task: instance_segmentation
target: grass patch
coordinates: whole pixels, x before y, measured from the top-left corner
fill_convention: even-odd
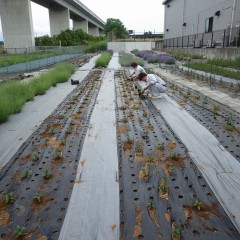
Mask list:
[[[58,55],[60,55],[60,53],[56,53],[56,52],[54,53],[38,53],[20,54],[13,54],[1,55],[0,58],[0,67],[10,66],[11,65],[26,62],[32,61],[36,60],[50,57]]]
[[[211,65],[207,63],[187,63],[186,66],[193,69],[203,71],[214,74],[230,78],[238,80],[240,80],[240,75],[239,71],[229,70],[231,69],[226,69],[220,66]]]
[[[119,60],[119,64],[120,62],[121,66],[127,67],[131,67],[130,66],[132,62],[136,62],[139,65],[144,66],[144,62],[143,60],[139,58],[134,56],[134,55],[128,53],[124,53],[120,56]]]
[[[238,57],[234,59],[225,59],[217,58],[209,60],[208,61],[207,63],[211,65],[214,65],[223,67],[227,67],[240,68],[240,57]]]
[[[109,63],[111,58],[111,54],[106,52],[105,52],[101,54],[101,56],[96,59],[95,63],[95,67],[107,67],[108,63]]]
[[[35,96],[45,94],[48,89],[52,86],[56,86],[57,83],[61,83],[66,82],[74,71],[74,68],[72,64],[60,63],[48,72],[42,74],[38,77],[34,78],[27,83],[22,83],[18,81],[2,84],[0,87],[0,123],[6,122],[11,114],[17,113],[21,112],[23,105],[27,102],[34,99]]]
[[[171,52],[170,54],[176,58],[179,59],[184,59],[188,58],[195,59],[203,59],[203,55],[195,54],[188,54],[180,52]]]

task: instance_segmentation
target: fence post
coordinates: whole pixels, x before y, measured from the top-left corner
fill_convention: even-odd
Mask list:
[[[225,46],[225,31],[224,29],[223,40],[223,49]]]

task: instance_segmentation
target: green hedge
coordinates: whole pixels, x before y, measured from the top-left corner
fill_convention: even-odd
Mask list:
[[[136,62],[139,65],[144,66],[144,60],[143,60],[140,58],[134,56],[134,55],[128,53],[125,53],[121,54],[121,55],[119,59],[119,64],[120,62],[121,66],[128,67],[130,66],[132,62]]]
[[[110,53],[106,52],[105,52],[101,54],[101,56],[96,59],[95,63],[95,67],[107,67],[108,63],[110,62],[111,58],[112,55]]]

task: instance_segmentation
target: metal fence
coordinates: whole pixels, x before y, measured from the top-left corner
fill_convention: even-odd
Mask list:
[[[215,31],[207,33],[196,34],[168,39],[164,39],[164,45],[163,43],[164,48],[170,48],[168,47],[179,48],[204,48],[202,47],[210,48],[221,47],[219,48],[232,47],[240,47],[240,27],[238,27],[234,28]]]

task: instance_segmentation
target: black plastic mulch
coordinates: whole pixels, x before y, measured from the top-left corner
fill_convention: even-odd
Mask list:
[[[188,155],[186,147],[181,142],[161,115],[151,103],[149,100],[139,98],[137,94],[134,94],[134,83],[125,81],[126,77],[123,71],[115,72],[117,121],[119,161],[120,203],[121,239],[162,239],[166,240],[171,239],[211,239],[215,240],[240,239],[240,236],[194,163]],[[200,211],[196,208],[200,205]],[[196,200],[201,203],[198,205]],[[192,206],[195,202],[196,207]]]
[[[0,171],[0,211],[1,215],[0,222],[0,239],[15,239],[17,226],[18,225],[25,228],[23,236],[16,239],[37,239],[44,236],[52,240],[58,238],[66,212],[74,183],[82,147],[90,119],[102,81],[100,77],[102,71],[95,71],[90,73],[78,87],[68,95],[60,105],[56,109],[38,128],[20,148],[14,156],[4,168]],[[12,203],[7,204],[5,200],[6,194],[10,194],[14,199]],[[33,198],[40,196],[40,204]],[[47,176],[50,172],[50,178],[43,178]]]

